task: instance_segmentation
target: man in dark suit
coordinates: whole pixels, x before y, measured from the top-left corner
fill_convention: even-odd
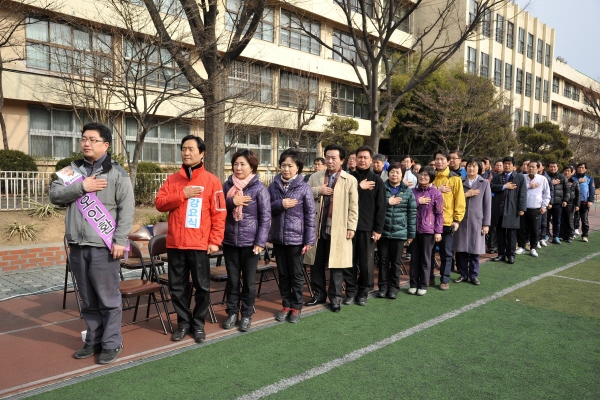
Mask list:
[[[506,261],[510,264],[514,264],[517,238],[517,232],[520,226],[520,216],[524,215],[527,207],[527,188],[523,175],[514,171],[515,161],[513,157],[505,157],[503,160],[503,173],[495,175],[491,183],[491,189],[494,195],[492,202],[492,225],[497,226],[498,252],[498,256],[492,259],[493,262]]]

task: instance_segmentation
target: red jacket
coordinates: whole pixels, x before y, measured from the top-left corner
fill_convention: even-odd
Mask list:
[[[221,245],[224,234],[225,221],[227,213],[221,183],[217,177],[209,172],[203,166],[192,171],[192,178],[188,179],[184,166],[178,172],[169,176],[158,192],[154,203],[159,212],[169,212],[167,242],[167,248],[173,248],[191,250],[207,250],[209,245]],[[185,223],[188,200],[182,191],[185,186],[203,186],[200,229],[185,228]]]

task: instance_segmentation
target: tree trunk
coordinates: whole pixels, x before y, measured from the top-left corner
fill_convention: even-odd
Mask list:
[[[3,144],[5,150],[9,149],[7,134],[6,126],[3,113],[4,98],[3,93],[3,81],[2,77],[3,73],[3,60],[0,52],[0,127],[2,132]]]
[[[130,163],[129,164],[129,174],[132,187],[135,192],[136,185],[137,169],[142,150],[144,141],[147,131],[144,127],[142,130],[138,130],[138,133],[133,155]]]
[[[207,104],[204,125],[204,139],[207,150],[204,157],[205,166],[206,170],[214,174],[223,182],[225,178],[225,106],[226,86],[224,81],[226,78],[227,74],[221,72],[214,78],[209,80],[210,84],[208,88],[209,93],[204,94],[205,104]]]

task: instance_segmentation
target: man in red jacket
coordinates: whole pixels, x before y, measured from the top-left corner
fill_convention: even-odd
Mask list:
[[[209,255],[218,251],[223,238],[226,214],[225,203],[221,183],[217,177],[205,170],[203,163],[206,146],[202,139],[196,136],[188,135],[181,140],[182,169],[168,177],[156,196],[155,205],[158,211],[169,212],[167,243],[169,286],[172,301],[178,317],[178,329],[172,336],[172,341],[181,341],[191,329],[197,343],[204,341],[206,336],[204,331],[205,319],[208,310],[210,285],[209,272],[210,268]],[[190,298],[189,282],[190,273],[195,291],[195,306],[192,313],[189,309]]]

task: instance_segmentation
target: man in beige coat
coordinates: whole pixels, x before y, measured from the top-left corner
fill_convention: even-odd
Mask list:
[[[330,280],[329,289],[327,293],[331,303],[331,310],[339,313],[342,296],[343,270],[352,267],[352,239],[355,233],[358,221],[358,199],[357,182],[354,177],[342,170],[342,166],[345,156],[345,151],[341,146],[335,144],[325,147],[326,170],[315,173],[310,178],[308,183],[312,188],[315,195],[317,214],[317,236],[315,260],[305,260],[308,265],[312,261],[311,274],[311,285],[315,295],[306,305],[310,306],[325,302],[325,269],[327,265],[330,272]]]

